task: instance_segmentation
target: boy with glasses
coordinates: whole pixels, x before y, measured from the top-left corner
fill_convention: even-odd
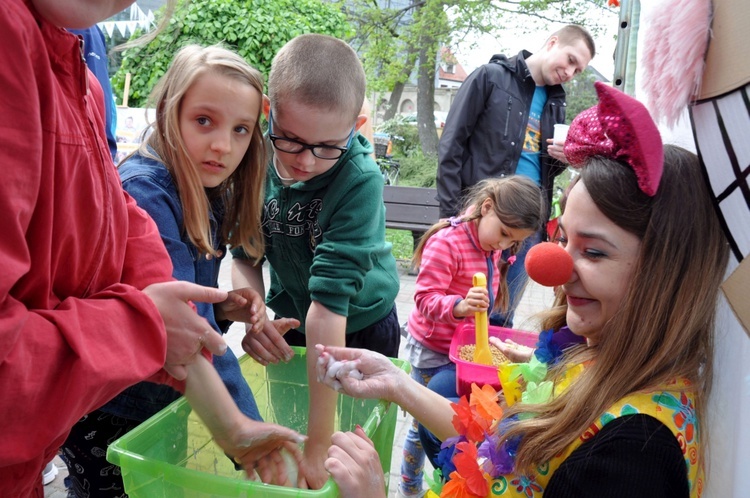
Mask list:
[[[373,158],[371,144],[357,132],[368,118],[360,113],[365,95],[365,74],[356,53],[346,43],[326,35],[304,34],[287,43],[274,58],[269,78],[269,95],[264,102],[264,111],[269,121],[268,137],[272,145],[268,171],[263,222],[266,256],[270,265],[271,285],[265,301],[276,315],[300,320],[299,327],[281,336],[270,326],[258,334],[248,332],[243,341],[244,350],[263,365],[291,358],[291,345],[307,347],[307,367],[309,386],[308,438],[300,467],[301,485],[318,490],[329,477],[323,466],[333,431],[337,394],[316,381],[315,368],[317,357],[314,344],[360,347],[397,357],[401,333],[394,303],[400,284],[390,244],[385,242],[385,213],[382,176]],[[233,285],[237,288],[251,286],[260,292],[265,292],[260,264],[247,260],[241,250],[234,250]]]

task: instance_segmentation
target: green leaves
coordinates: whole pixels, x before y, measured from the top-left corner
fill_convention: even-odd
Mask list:
[[[150,91],[166,70],[176,51],[186,44],[194,43],[206,46],[219,43],[238,53],[267,77],[273,57],[286,42],[302,33],[322,33],[346,40],[353,32],[338,4],[309,0],[191,0],[187,2],[179,1],[174,15],[165,30],[149,44],[124,50],[122,65],[112,79],[113,90],[120,101],[122,95],[126,73],[132,73],[129,100],[130,107],[144,107]],[[163,13],[157,13],[157,24]]]
[[[566,108],[566,123],[568,124],[581,112],[597,104],[598,100],[594,84],[597,79],[596,76],[589,67],[569,82],[563,85],[566,91]]]

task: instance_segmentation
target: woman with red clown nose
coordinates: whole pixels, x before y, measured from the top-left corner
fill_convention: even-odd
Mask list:
[[[469,401],[452,402],[412,381],[383,357],[369,351],[325,347],[318,376],[328,380],[326,369],[340,361],[352,362],[336,380],[341,391],[359,398],[385,398],[402,406],[430,431],[423,443],[435,466],[442,470],[445,481],[440,496],[608,497],[699,497],[705,486],[703,426],[712,373],[712,343],[718,293],[729,253],[695,154],[677,147],[662,145],[657,128],[642,103],[616,90],[597,82],[598,105],[580,114],[571,125],[564,152],[581,173],[571,190],[561,221],[560,246],[573,258],[571,278],[557,289],[555,305],[545,315],[540,341],[527,363],[510,365],[499,369],[504,391],[496,398],[490,389],[475,388]],[[327,466],[342,489],[342,496],[362,496],[361,479],[341,479],[342,468],[351,476],[376,474],[375,469],[367,469],[371,448],[357,432],[335,435]],[[435,456],[436,442],[445,441],[443,452]]]

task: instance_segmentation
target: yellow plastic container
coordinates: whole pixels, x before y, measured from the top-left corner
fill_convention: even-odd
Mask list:
[[[131,498],[147,498],[268,497],[339,497],[338,489],[331,479],[319,490],[305,490],[268,485],[246,480],[243,472],[235,470],[233,464],[213,441],[208,431],[184,399],[180,398],[132,431],[110,444],[107,453],[107,460],[121,467],[125,490]],[[262,367],[246,355],[239,360],[243,373],[255,396],[260,411],[265,420],[292,428],[304,434],[307,428],[308,394],[305,349],[295,348],[295,356],[289,363]],[[353,430],[358,423],[373,441],[379,454],[387,488],[389,477],[398,406],[378,400],[361,400],[338,395],[336,427],[340,430]],[[402,360],[392,359],[395,364],[408,371],[410,366]]]

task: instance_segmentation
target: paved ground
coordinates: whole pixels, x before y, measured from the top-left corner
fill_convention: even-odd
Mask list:
[[[537,328],[529,318],[535,313],[548,307],[552,302],[552,290],[530,282],[517,309],[515,322],[516,328],[533,330]],[[400,477],[400,467],[404,441],[412,418],[399,409],[392,460],[389,497],[395,497]],[[396,300],[399,319],[401,323],[405,322],[413,306],[413,299],[416,277],[408,275],[406,271],[406,263],[401,263],[400,268],[401,289]],[[54,498],[67,498],[63,485],[63,480],[67,473],[66,468],[58,456],[54,461],[61,471],[55,480],[45,488],[45,497]],[[244,332],[241,325],[235,324],[230,329],[226,337],[229,345],[238,356],[243,354],[240,343]],[[220,277],[220,288],[231,289],[230,270],[230,265],[224,264]],[[265,279],[268,283],[267,271]],[[427,463],[429,473],[429,462]]]

